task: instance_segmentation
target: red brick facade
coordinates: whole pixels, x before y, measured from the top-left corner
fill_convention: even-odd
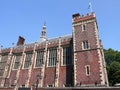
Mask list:
[[[101,43],[98,36],[98,29],[95,15],[93,12],[91,15],[87,14],[86,16],[81,16],[78,14],[73,15],[73,38],[74,54],[74,70],[75,78],[74,76],[75,82],[75,84],[90,85],[94,85],[96,83],[100,85],[104,85],[108,83],[107,76],[106,77],[105,63],[104,58],[102,54],[103,54],[102,47],[100,44]],[[90,75],[86,75],[86,67],[89,66],[89,71]],[[86,48],[84,49],[83,41],[87,41],[87,50]]]
[[[20,45],[6,49],[1,49],[0,52],[0,61],[1,59],[0,65],[3,65],[2,57],[8,56],[6,64],[5,63],[3,67],[0,67],[1,71],[4,70],[4,72],[0,77],[0,86],[3,87],[13,87],[17,88],[22,87],[36,87],[37,84],[39,88],[40,87],[63,87],[90,86],[95,86],[95,84],[99,85],[100,86],[107,86],[108,84],[106,69],[104,57],[103,50],[101,43],[98,36],[98,31],[96,19],[94,12],[91,15],[87,14],[87,16],[82,16],[81,18],[79,14],[74,14],[73,16],[73,20],[72,25],[73,31],[72,35],[69,35],[56,38],[52,39],[44,39],[45,41],[33,43],[32,44]],[[43,51],[43,62],[38,62],[43,64],[39,67],[36,67],[37,53],[37,52],[41,50]],[[51,63],[50,59],[49,49],[53,48],[58,51],[56,52],[58,53],[53,52],[56,56],[54,57],[52,62]],[[30,59],[26,60],[27,53],[32,53],[32,57]],[[16,60],[18,54],[22,56],[18,62],[14,61]],[[15,62],[18,66],[17,69],[14,69]],[[51,64],[55,64],[55,66],[49,66],[49,61]],[[27,65],[26,68],[24,67],[25,63]],[[54,62],[54,58],[56,58],[55,63]],[[68,53],[63,53],[63,52],[67,52]],[[46,27],[43,28],[46,29]]]

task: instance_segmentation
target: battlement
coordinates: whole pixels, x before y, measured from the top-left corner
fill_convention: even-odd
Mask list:
[[[88,20],[96,18],[95,17],[95,13],[93,11],[91,14],[87,13],[86,15],[80,15],[79,13],[75,14],[72,15],[72,22],[73,24],[76,23]]]
[[[10,52],[10,48],[4,48],[6,49],[2,49],[0,53],[9,53]]]

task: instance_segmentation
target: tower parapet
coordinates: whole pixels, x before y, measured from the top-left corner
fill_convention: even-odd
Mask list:
[[[82,17],[79,13],[75,14],[72,15],[72,22],[73,24],[76,23],[85,21],[90,20],[96,18],[94,11],[93,13],[89,14],[88,12],[86,15],[82,15]]]

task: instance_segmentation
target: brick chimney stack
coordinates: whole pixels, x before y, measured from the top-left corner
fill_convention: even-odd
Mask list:
[[[17,44],[17,46],[22,45],[24,45],[25,39],[23,37],[19,36]]]

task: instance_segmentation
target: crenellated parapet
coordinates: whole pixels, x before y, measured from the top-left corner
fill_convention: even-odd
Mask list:
[[[73,14],[72,17],[72,23],[74,24],[80,22],[86,21],[96,18],[95,13],[90,13],[92,14],[87,13],[86,15],[80,15],[78,12],[77,14]]]
[[[5,48],[0,50],[2,51],[0,52],[1,54],[10,53],[11,48],[10,50],[10,48]]]

